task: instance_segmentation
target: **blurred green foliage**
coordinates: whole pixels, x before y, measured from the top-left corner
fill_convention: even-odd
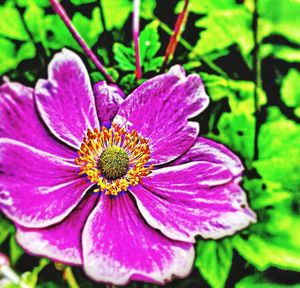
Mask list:
[[[258,287],[300,287],[298,280],[300,269],[300,193],[300,166],[300,131],[299,124],[300,110],[299,75],[300,55],[300,0],[246,0],[242,1],[226,0],[190,0],[188,21],[174,57],[169,66],[181,63],[189,73],[199,73],[202,77],[211,100],[208,110],[199,117],[203,135],[224,143],[242,158],[246,168],[243,185],[248,194],[250,204],[258,216],[258,222],[237,235],[217,241],[199,239],[196,245],[197,255],[194,272],[187,279],[174,281],[165,287],[235,287],[239,288]],[[87,59],[58,16],[54,14],[47,0],[5,0],[0,6],[0,74],[33,87],[37,79],[45,76],[48,63],[53,55],[64,47],[69,47],[79,53],[86,63],[94,82],[104,78]],[[62,2],[80,33],[107,66],[109,72],[127,94],[139,84],[134,77],[135,64],[131,30],[132,0],[72,0]],[[183,6],[183,1],[167,1],[141,0],[141,59],[144,75],[143,81],[160,72],[164,54],[176,17]],[[15,242],[15,230],[11,223],[0,215],[0,250],[9,256],[13,267],[30,287],[67,287],[61,272],[55,269],[53,263],[43,259],[38,263],[35,257],[27,256]],[[75,268],[75,275],[81,287],[102,287],[86,278],[80,269]],[[129,287],[158,287],[150,284],[133,283]],[[258,13],[258,24],[254,23],[254,12]],[[4,287],[15,287],[10,283]],[[257,35],[255,40],[254,29]]]

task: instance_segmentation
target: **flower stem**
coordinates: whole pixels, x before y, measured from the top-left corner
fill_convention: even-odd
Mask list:
[[[135,53],[136,65],[136,69],[135,73],[137,80],[140,80],[142,77],[142,72],[140,55],[139,38],[139,33],[140,25],[139,21],[140,15],[139,17],[140,11],[140,0],[134,0],[133,5],[133,18],[132,29],[134,45]]]
[[[254,99],[255,119],[255,123],[254,146],[254,155],[252,159],[257,160],[259,156],[258,139],[261,122],[261,110],[259,102],[259,88],[260,90],[262,84],[261,75],[261,67],[260,50],[259,52],[260,45],[260,41],[258,31],[258,23],[259,19],[258,10],[258,0],[254,0],[254,10],[252,23],[253,31],[254,42],[253,57],[253,67],[255,87],[254,90]]]
[[[106,22],[105,19],[103,9],[102,1],[100,0],[99,0],[100,14],[101,21],[103,26],[104,31],[107,32]]]
[[[73,36],[82,48],[86,54],[93,62],[96,66],[99,71],[104,75],[107,80],[113,83],[115,83],[114,82],[111,76],[109,75],[104,67],[98,59],[94,52],[89,48],[86,42],[85,42],[71,22],[71,21],[66,12],[58,0],[50,0],[50,2],[54,10],[60,17],[67,27],[72,34]]]
[[[167,47],[166,50],[162,67],[165,67],[168,63],[169,59],[173,56],[175,51],[185,23],[186,23],[188,12],[187,7],[188,9],[189,0],[185,0],[184,8],[183,9],[178,15],[173,32],[171,36]]]
[[[70,266],[66,267],[63,271],[63,276],[67,283],[70,288],[80,288],[80,287],[77,282],[75,278],[72,270]]]

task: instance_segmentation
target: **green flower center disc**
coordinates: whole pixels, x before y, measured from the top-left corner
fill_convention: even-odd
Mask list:
[[[128,155],[125,150],[117,146],[113,146],[108,148],[101,153],[99,160],[98,165],[100,172],[101,170],[102,175],[108,179],[113,180],[121,177],[125,175],[127,172],[129,164],[129,159]]]

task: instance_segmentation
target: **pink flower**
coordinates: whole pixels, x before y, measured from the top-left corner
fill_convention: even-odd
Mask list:
[[[182,68],[176,65],[167,73],[148,80],[127,97],[115,86],[100,82],[92,88],[87,71],[79,57],[70,51],[65,50],[56,55],[49,65],[48,80],[39,80],[34,90],[17,83],[8,82],[1,86],[0,161],[0,208],[6,216],[16,223],[18,243],[30,253],[47,257],[56,261],[82,266],[86,273],[95,280],[122,285],[131,280],[139,280],[160,283],[170,280],[173,276],[186,277],[193,268],[195,235],[215,239],[233,234],[255,220],[255,215],[247,206],[245,194],[239,185],[243,168],[239,158],[222,145],[198,136],[199,124],[191,120],[206,108],[209,101],[199,75],[186,76]]]

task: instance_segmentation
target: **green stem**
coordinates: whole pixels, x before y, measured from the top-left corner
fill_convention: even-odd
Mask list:
[[[211,61],[212,60],[208,59],[204,56],[199,54],[194,51],[194,47],[191,45],[181,36],[178,42],[186,49],[192,52],[198,57],[199,57],[200,61],[204,63],[208,66],[214,71],[219,74],[225,77],[227,76],[225,72]],[[172,35],[173,31],[169,26],[161,21],[162,20],[156,19],[158,20],[163,31],[165,31],[168,35]]]
[[[260,46],[260,42],[258,30],[259,23],[258,4],[258,0],[254,0],[254,5],[253,22],[252,22],[254,42],[253,57],[253,67],[255,87],[254,90],[254,99],[255,119],[255,123],[254,146],[254,155],[253,159],[256,160],[259,158],[259,154],[258,139],[261,122],[261,109],[259,101],[259,93],[261,86],[262,88],[261,69]]]
[[[65,268],[63,272],[63,276],[67,283],[70,288],[80,288],[80,287],[77,282],[75,278],[71,267],[70,268],[69,266]]]
[[[105,19],[103,7],[102,2],[103,1],[99,0],[100,13],[100,17],[104,31],[105,32],[107,32],[106,22]]]

